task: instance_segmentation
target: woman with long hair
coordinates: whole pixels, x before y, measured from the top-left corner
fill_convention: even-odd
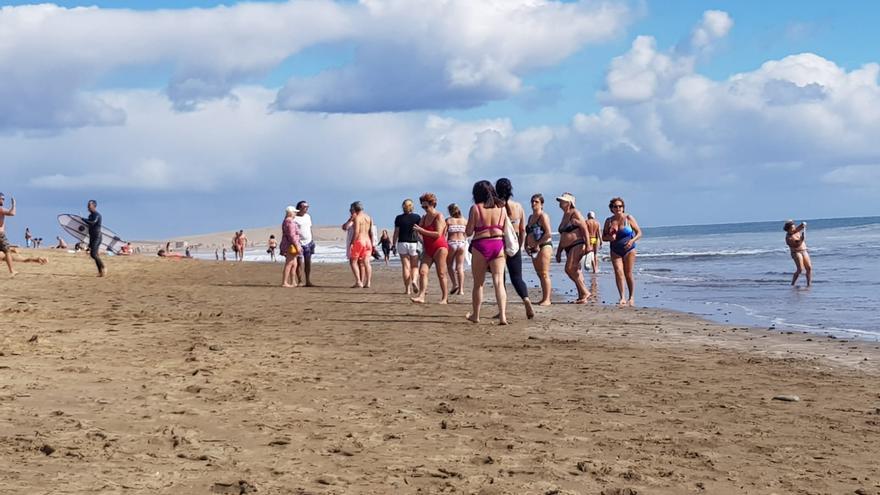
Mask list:
[[[635,285],[633,273],[636,256],[636,242],[643,236],[636,219],[631,215],[626,213],[624,200],[619,197],[611,198],[609,205],[612,215],[605,220],[603,231],[603,240],[609,242],[611,262],[614,270],[616,283],[619,294],[619,306],[634,306],[634,293]],[[624,299],[624,279],[628,290],[628,299]]]
[[[463,294],[464,284],[464,267],[467,247],[468,243],[465,234],[467,222],[463,217],[460,209],[457,204],[453,203],[447,206],[450,217],[446,219],[447,227],[447,241],[449,248],[449,252],[447,258],[447,269],[452,281],[452,288],[450,294],[454,295],[459,294]]]
[[[534,319],[534,311],[529,296],[527,287],[522,277],[522,249],[525,239],[525,216],[523,207],[520,203],[512,199],[513,194],[511,181],[506,178],[501,178],[496,181],[495,188],[499,199],[504,202],[506,213],[517,234],[517,241],[520,248],[514,255],[506,257],[506,268],[512,284],[517,294],[522,300],[525,308],[527,319]]]
[[[294,218],[298,210],[292,206],[288,206],[285,211],[285,217],[282,224],[282,236],[280,244],[280,252],[285,256],[285,263],[283,268],[282,287],[297,287],[295,277],[297,266],[298,255],[301,250],[299,230]]]
[[[391,238],[390,237],[387,230],[383,229],[379,242],[380,244],[384,259],[385,265],[388,266],[389,262],[389,257],[392,250]]]
[[[552,288],[550,274],[550,265],[553,253],[552,238],[549,215],[544,210],[544,197],[541,193],[531,196],[531,204],[532,212],[526,224],[526,251],[531,257],[536,272],[540,281],[542,290],[542,299],[538,304],[542,306],[551,305]]]
[[[506,310],[507,297],[504,282],[505,256],[504,252],[503,229],[506,213],[503,201],[498,198],[494,187],[489,181],[483,180],[474,184],[472,192],[474,204],[470,209],[466,229],[466,236],[474,236],[471,242],[473,283],[472,296],[472,310],[466,318],[473,323],[479,323],[486,271],[491,271],[496,298],[499,309],[499,322],[503,325],[507,325]]]
[[[446,239],[446,223],[442,214],[436,210],[437,198],[433,193],[425,193],[419,198],[421,205],[425,212],[419,223],[413,228],[422,238],[424,249],[419,267],[419,293],[410,300],[415,303],[424,303],[427,290],[428,275],[432,264],[436,265],[436,270],[441,290],[441,299],[438,304],[447,304],[448,299],[447,270],[447,263],[448,247]]]
[[[806,282],[807,287],[810,287],[812,282],[812,265],[805,241],[805,236],[806,222],[802,222],[796,226],[794,220],[787,220],[784,225],[784,230],[786,233],[785,241],[790,250],[790,254],[795,264],[796,269],[792,277],[791,286],[795,285],[801,273],[805,271]]]
[[[575,197],[567,192],[556,198],[563,213],[558,230],[560,237],[560,243],[556,255],[556,261],[560,263],[563,250],[566,254],[565,272],[576,285],[578,296],[574,303],[579,304],[585,304],[591,295],[585,284],[581,268],[581,261],[586,253],[586,241],[588,237],[588,231],[583,216],[575,207]]]

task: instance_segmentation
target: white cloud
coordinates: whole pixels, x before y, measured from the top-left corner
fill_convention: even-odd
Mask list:
[[[860,189],[865,189],[880,190],[880,164],[872,164],[868,165],[850,165],[833,169],[824,175],[821,179],[826,183],[836,185],[848,186]]]
[[[287,59],[307,48],[325,43],[346,42],[356,46],[357,58],[351,65],[310,78],[293,80],[277,94],[275,109],[341,112],[371,112],[472,106],[514,94],[522,87],[521,77],[534,69],[551,66],[588,44],[605,40],[621,32],[630,14],[621,2],[566,4],[550,0],[363,0],[359,3],[336,3],[330,0],[293,0],[282,3],[244,3],[216,8],[142,11],[96,8],[64,8],[49,4],[0,7],[0,122],[0,129],[72,128],[93,125],[120,125],[126,118],[121,108],[110,106],[91,91],[105,76],[123,80],[135,69],[167,75],[167,95],[178,111],[194,110],[207,101],[229,97],[236,86],[257,82]]]

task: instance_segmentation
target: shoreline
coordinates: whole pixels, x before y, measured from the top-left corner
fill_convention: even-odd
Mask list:
[[[6,379],[0,393],[0,491],[55,491],[62,478],[68,492],[187,493],[241,493],[241,481],[263,493],[396,493],[454,491],[476,493],[827,493],[875,492],[880,489],[880,447],[873,440],[880,431],[879,349],[863,343],[816,340],[715,324],[667,310],[560,304],[539,309],[536,320],[526,320],[520,302],[509,304],[511,326],[465,323],[470,297],[458,296],[447,306],[410,304],[400,290],[399,269],[376,267],[372,290],[347,289],[351,277],[344,266],[320,265],[314,273],[318,288],[281,289],[280,266],[258,263],[208,263],[143,256],[108,259],[109,278],[97,279],[89,257],[51,252],[49,266],[20,265],[18,278],[0,277],[0,289],[11,296],[0,303],[6,324],[0,331],[0,373]],[[428,300],[436,300],[436,279],[432,277]]]

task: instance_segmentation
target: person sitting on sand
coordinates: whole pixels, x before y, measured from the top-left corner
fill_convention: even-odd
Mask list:
[[[159,257],[167,258],[182,259],[186,257],[184,254],[166,251],[165,249],[160,249],[156,252]]]
[[[370,260],[373,248],[372,244],[371,233],[373,223],[371,217],[364,212],[362,202],[356,201],[350,206],[350,217],[342,226],[343,230],[353,229],[348,250],[350,265],[355,281],[353,288],[370,288],[372,274]]]
[[[792,277],[791,286],[795,286],[800,274],[805,270],[806,282],[806,286],[810,288],[812,280],[812,265],[805,241],[805,231],[807,224],[803,222],[796,226],[794,220],[787,220],[784,225],[784,230],[786,233],[785,241],[790,250],[790,254],[795,264],[796,270]]]
[[[0,252],[5,253],[5,259],[10,275],[15,276],[17,272],[13,268],[11,252],[11,246],[8,241],[5,228],[5,218],[11,216],[16,216],[16,205],[14,197],[11,198],[11,208],[7,209],[3,208],[5,201],[5,196],[0,192]]]
[[[55,249],[68,249],[68,245],[67,244],[62,237],[58,236],[56,238],[57,242],[58,241],[55,247]]]
[[[447,304],[448,299],[447,268],[448,245],[446,238],[446,223],[442,214],[436,209],[437,197],[432,193],[425,193],[420,198],[421,207],[425,210],[425,214],[420,220],[419,224],[412,228],[421,236],[424,248],[419,268],[419,293],[410,300],[415,303],[425,303],[426,299],[427,285],[430,268],[434,263],[437,274],[441,291],[441,298],[438,304]]]
[[[120,248],[119,254],[118,252],[117,255],[128,256],[133,254],[133,250],[130,242],[125,244]]]

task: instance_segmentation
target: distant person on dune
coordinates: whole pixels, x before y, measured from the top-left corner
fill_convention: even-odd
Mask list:
[[[58,241],[55,247],[55,249],[68,249],[68,245],[67,244],[62,237],[58,236],[56,238],[57,242]]]
[[[0,252],[5,253],[5,259],[10,275],[15,276],[17,272],[13,268],[12,260],[13,262],[11,247],[6,236],[5,221],[6,217],[16,215],[16,205],[14,197],[11,200],[11,208],[8,209],[4,208],[5,200],[3,193],[0,193]]]
[[[785,241],[790,250],[790,254],[795,264],[796,270],[792,277],[791,286],[795,285],[801,273],[805,271],[806,281],[806,286],[810,288],[812,281],[812,265],[805,241],[805,231],[807,224],[803,222],[796,226],[794,220],[787,220],[784,225],[784,230],[786,233]]]
[[[102,219],[101,215],[97,210],[97,202],[94,200],[89,200],[87,204],[87,208],[89,212],[89,216],[84,220],[88,226],[89,238],[89,252],[95,263],[98,270],[98,277],[104,277],[107,273],[103,262],[100,257],[100,249],[102,241]]]
[[[309,213],[309,205],[307,201],[302,200],[297,203],[296,208],[298,212],[294,220],[297,224],[299,228],[300,239],[302,248],[300,252],[297,273],[297,280],[299,285],[307,287],[313,287],[314,285],[311,280],[311,261],[316,248],[312,233],[312,219]]]
[[[26,247],[31,247],[31,242],[33,238],[33,237],[30,231],[29,227],[26,227],[24,236],[26,244],[25,248]]]

